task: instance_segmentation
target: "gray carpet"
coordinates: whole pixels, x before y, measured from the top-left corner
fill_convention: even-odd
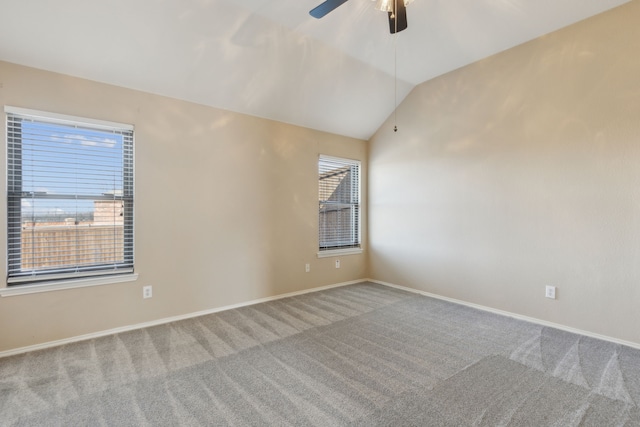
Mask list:
[[[364,283],[299,296],[17,356],[0,359],[0,425],[31,426],[224,425],[389,426],[640,426],[640,351],[496,315],[370,283]]]

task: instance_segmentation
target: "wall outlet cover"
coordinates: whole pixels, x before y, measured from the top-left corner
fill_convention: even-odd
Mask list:
[[[556,297],[556,287],[554,286],[546,286],[545,291],[545,296],[548,298],[555,299]]]
[[[152,286],[148,285],[143,287],[143,297],[144,299],[151,298],[152,296]]]

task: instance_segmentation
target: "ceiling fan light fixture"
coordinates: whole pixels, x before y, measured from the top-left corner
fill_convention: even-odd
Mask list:
[[[394,2],[396,0],[377,0],[377,2],[375,8],[378,10],[385,12],[393,12]],[[406,6],[414,1],[412,0],[404,0],[404,3],[405,7]],[[403,1],[403,0],[397,0],[399,1]]]
[[[387,12],[391,12],[392,10],[392,1],[394,0],[378,0],[376,4],[375,9],[380,11]]]
[[[410,3],[413,0],[377,0],[378,2],[376,8],[382,11],[386,11],[388,15],[389,29],[391,35],[404,30],[408,27],[407,22],[406,5]],[[326,0],[308,12],[313,18],[320,19],[326,15],[348,1],[349,0]]]

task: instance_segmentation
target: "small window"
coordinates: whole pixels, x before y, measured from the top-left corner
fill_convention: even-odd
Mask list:
[[[320,156],[318,164],[319,180],[319,251],[324,251],[360,249],[360,161],[324,156]]]
[[[7,281],[9,285],[133,272],[133,126],[123,125],[7,107],[5,111],[7,115],[8,275]]]

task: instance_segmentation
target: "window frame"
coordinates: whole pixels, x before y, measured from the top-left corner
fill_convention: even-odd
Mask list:
[[[134,206],[135,134],[133,125],[14,107],[5,106],[6,170],[7,211],[5,215],[7,235],[6,288],[0,290],[0,296],[35,292],[84,286],[89,286],[123,282],[134,280],[138,277],[134,272]],[[16,123],[23,119],[36,123],[73,127],[82,130],[111,132],[122,136],[122,195],[113,194],[109,196],[101,194],[83,196],[88,200],[122,201],[123,205],[122,240],[123,260],[94,265],[80,265],[48,269],[37,272],[33,269],[25,272],[16,268],[15,253],[21,258],[23,250],[21,240],[13,238],[18,235],[22,225],[14,219],[22,217],[22,200],[27,192],[23,192],[22,180],[24,176],[22,169],[22,134],[10,135]],[[71,200],[72,194],[38,195],[32,192],[33,198],[42,199]],[[77,199],[83,198],[76,194]]]
[[[361,190],[362,186],[362,162],[359,160],[320,154],[317,161],[318,185],[318,201],[319,205],[317,222],[318,226],[318,249],[317,258],[347,255],[362,253],[362,240],[361,236],[362,222]],[[323,202],[320,198],[321,163],[323,160],[333,163],[356,168],[356,174],[351,173],[351,199],[349,203],[341,203],[350,205],[355,211],[350,218],[351,226],[350,228],[352,237],[349,241],[342,244],[327,246],[322,246],[322,236],[321,213]],[[356,200],[353,200],[354,188]]]

